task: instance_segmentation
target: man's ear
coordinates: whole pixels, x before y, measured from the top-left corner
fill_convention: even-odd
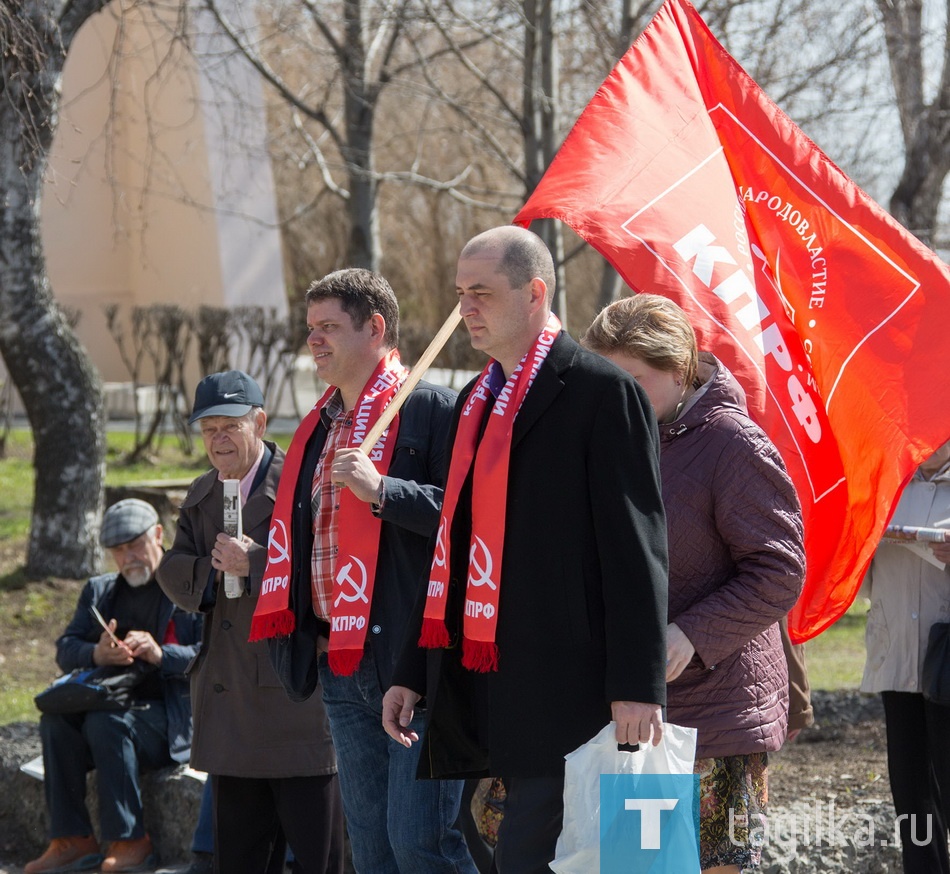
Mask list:
[[[533,277],[529,284],[531,311],[534,312],[544,307],[547,299],[547,287],[545,282],[539,277]]]
[[[386,334],[386,323],[384,317],[379,313],[373,313],[370,317],[371,336],[375,339],[377,338],[381,339]]]
[[[262,408],[257,408],[256,423],[256,431],[258,438],[263,437],[266,430],[267,418],[266,411]]]

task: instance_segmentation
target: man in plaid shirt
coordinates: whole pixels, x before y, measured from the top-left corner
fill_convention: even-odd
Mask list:
[[[394,422],[367,455],[358,446],[407,375],[398,357],[398,305],[391,287],[381,275],[360,268],[336,271],[311,286],[306,295],[308,342],[319,377],[330,386],[293,438],[300,450],[297,471],[285,467],[286,489],[294,489],[287,520],[275,515],[275,531],[287,531],[287,543],[271,550],[276,559],[290,555],[289,593],[283,596],[282,576],[275,575],[277,594],[287,599],[294,618],[292,634],[271,640],[271,657],[290,697],[301,701],[321,687],[338,758],[341,786],[356,870],[382,874],[477,871],[456,823],[462,791],[462,781],[416,781],[419,748],[405,749],[388,738],[381,725],[381,704],[414,602],[423,596],[431,554],[428,542],[438,523],[446,463],[447,439],[455,396],[452,391],[421,382],[415,387]],[[420,712],[420,732],[426,717]]]

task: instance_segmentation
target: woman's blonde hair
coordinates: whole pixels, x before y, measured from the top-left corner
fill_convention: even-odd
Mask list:
[[[600,354],[618,353],[634,357],[657,369],[681,376],[687,385],[694,385],[697,379],[698,355],[695,333],[684,311],[670,299],[656,294],[640,293],[617,301],[609,305],[599,313],[581,339],[584,346]]]

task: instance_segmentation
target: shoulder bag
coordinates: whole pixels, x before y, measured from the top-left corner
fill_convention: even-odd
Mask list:
[[[50,686],[33,699],[40,712],[50,714],[70,714],[96,710],[127,710],[132,704],[134,690],[144,679],[150,667],[137,661],[127,667],[104,666],[77,669],[54,680]]]

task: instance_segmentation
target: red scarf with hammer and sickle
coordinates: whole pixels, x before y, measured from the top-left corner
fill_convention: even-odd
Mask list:
[[[372,601],[382,520],[372,513],[370,506],[356,497],[348,488],[340,492],[337,522],[338,542],[334,578],[329,655],[329,666],[336,675],[350,675],[356,670],[362,657]],[[289,634],[294,630],[295,619],[289,604],[289,581],[291,574],[291,511],[306,446],[320,419],[320,413],[337,388],[331,386],[301,423],[291,440],[278,486],[268,545],[268,558],[257,606],[251,624],[250,641]],[[364,387],[352,412],[353,424],[344,446],[358,448],[369,430],[389,404],[408,374],[395,348],[383,358]],[[399,421],[398,416],[370,450],[369,457],[381,474],[388,471],[396,441]]]
[[[480,428],[490,396],[489,383],[493,361],[484,369],[463,408],[454,442],[431,571],[419,645],[428,648],[447,647],[450,641],[445,618],[451,563],[450,535],[453,517],[463,485],[474,460],[472,492],[472,527],[468,563],[462,647],[462,665],[468,669],[480,672],[496,671],[498,667],[498,649],[495,640],[498,614],[506,512],[509,462],[514,421],[527,393],[561,328],[559,320],[552,314],[532,347],[514,370],[496,399],[480,442]]]

